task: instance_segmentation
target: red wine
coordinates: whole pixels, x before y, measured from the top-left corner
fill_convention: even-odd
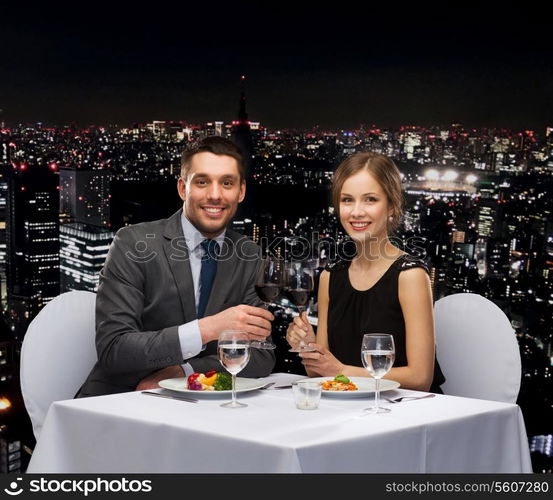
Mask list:
[[[255,289],[258,296],[261,300],[267,303],[273,302],[280,296],[281,292],[281,286],[277,284],[256,284]]]
[[[309,300],[310,290],[306,289],[290,289],[290,288],[286,290],[286,294],[289,300],[296,306],[305,306]]]

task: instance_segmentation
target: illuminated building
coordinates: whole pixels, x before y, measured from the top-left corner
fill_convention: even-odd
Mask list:
[[[510,245],[506,240],[491,238],[488,242],[487,256],[488,260],[487,265],[488,275],[505,279],[510,275]]]
[[[8,167],[2,166],[0,163],[0,304],[3,302],[7,292],[6,287],[7,248],[7,239],[6,226],[7,210],[8,188],[8,178],[7,180]]]
[[[354,134],[351,132],[343,132],[343,156],[346,157],[356,153],[357,149],[357,145],[355,141]]]
[[[463,231],[454,231],[452,234],[452,243],[464,243],[465,241],[465,232]]]
[[[0,309],[0,473],[21,472],[21,442],[8,427],[13,421],[15,413],[16,397],[14,397],[15,389],[20,387],[19,374],[19,366],[17,362],[17,344],[6,323],[4,317],[1,306]]]
[[[6,268],[7,264],[6,259],[7,245],[6,222],[7,212],[6,214],[8,185],[7,175],[11,168],[11,152],[14,146],[10,141],[7,134],[0,135],[0,305],[5,299],[7,291],[6,286]]]
[[[476,240],[475,248],[475,252],[474,257],[475,255],[476,264],[479,276],[483,278],[487,273],[487,244],[485,238],[480,238]]]
[[[110,225],[110,189],[111,173],[105,170],[89,170],[61,169],[60,174],[60,220],[64,223],[60,225],[60,293],[72,290],[82,290],[95,292],[98,285],[99,273],[104,263],[114,233],[108,229]],[[162,122],[154,122],[155,126]]]
[[[2,308],[0,306],[0,387],[16,380],[18,375],[18,366],[16,362],[16,343],[6,323]]]
[[[166,121],[154,121],[146,125],[146,129],[152,133],[156,140],[159,140],[166,137],[168,134],[168,125]]]
[[[9,164],[11,159],[10,150],[10,146],[8,140],[0,137],[0,165],[5,165]]]
[[[99,279],[99,273],[105,261],[114,233],[104,228],[78,223],[60,225],[60,293],[72,290],[83,290],[96,292]]]
[[[0,473],[20,473],[22,468],[21,463],[21,441],[13,436],[9,431],[6,425],[0,424]],[[0,399],[0,409],[3,402]],[[9,411],[7,407],[5,411]],[[4,411],[1,408],[0,411]]]
[[[481,199],[479,203],[478,212],[478,216],[477,231],[479,236],[486,237],[495,237],[499,235],[500,225],[502,217],[502,208],[498,201],[493,199]]]
[[[472,183],[477,179],[473,176],[461,176],[462,172],[458,172],[454,170],[447,170],[443,172],[435,168],[427,169],[422,178],[406,182],[404,188],[407,195],[423,195],[437,197],[458,198],[472,196],[476,194],[476,188]]]
[[[223,128],[225,122],[221,121],[210,122],[206,123],[202,130],[201,137],[219,136],[224,136],[225,132]]]
[[[409,160],[413,159],[414,155],[415,149],[421,145],[421,140],[420,135],[414,132],[408,132],[405,136],[403,142],[403,150],[406,158]]]
[[[29,166],[22,164],[8,175],[7,232],[7,276],[8,320],[17,337],[22,337],[29,323],[44,305],[59,294],[59,230],[58,213],[59,201],[57,173],[44,166],[39,165]]]
[[[110,227],[110,189],[111,175],[109,171],[103,170],[92,170],[60,169],[60,224],[77,222],[102,227]]]
[[[432,292],[433,300],[436,301],[445,296],[447,291],[447,275],[445,267],[436,267],[434,266],[430,268],[430,277]]]

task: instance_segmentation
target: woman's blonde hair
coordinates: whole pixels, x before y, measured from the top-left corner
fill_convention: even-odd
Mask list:
[[[394,162],[389,158],[383,155],[371,152],[359,152],[348,157],[340,163],[334,175],[332,185],[332,201],[337,214],[339,215],[340,205],[340,198],[343,185],[348,178],[365,169],[368,172],[375,178],[382,188],[393,211],[391,216],[388,220],[388,234],[394,233],[399,227],[403,213],[403,207],[404,201],[402,189],[400,172]]]

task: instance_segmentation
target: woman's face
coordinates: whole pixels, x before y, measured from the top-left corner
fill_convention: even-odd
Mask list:
[[[372,237],[380,239],[387,236],[387,224],[389,216],[393,215],[393,210],[389,205],[388,200],[381,186],[377,181],[368,171],[364,169],[349,177],[343,184],[340,195],[340,222],[349,236],[355,241],[360,242]]]

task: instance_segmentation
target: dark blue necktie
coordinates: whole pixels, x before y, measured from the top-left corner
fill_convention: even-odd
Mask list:
[[[201,262],[200,283],[200,294],[197,312],[197,319],[204,317],[205,311],[209,298],[212,286],[217,270],[217,259],[219,248],[218,243],[213,239],[207,239],[201,242],[201,245],[204,252]]]

